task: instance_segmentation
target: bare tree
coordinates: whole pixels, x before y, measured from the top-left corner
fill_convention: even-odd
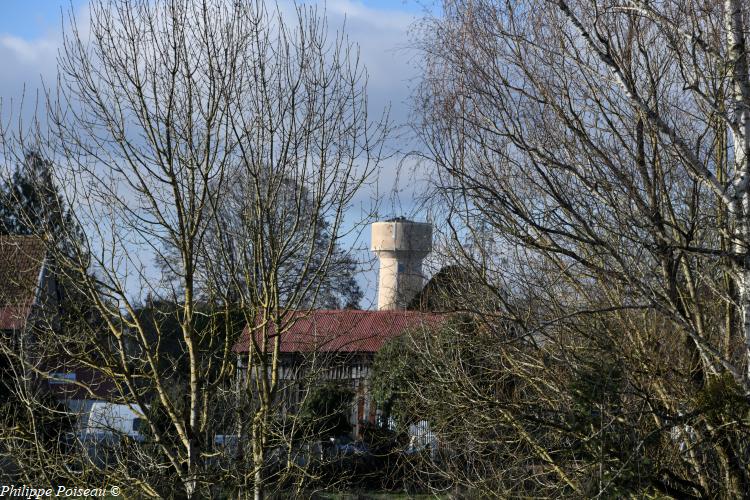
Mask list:
[[[493,332],[499,315],[517,323],[524,348],[503,348],[497,356],[539,398],[541,409],[505,413],[527,450],[567,493],[602,494],[615,488],[616,481],[596,480],[593,492],[578,462],[592,459],[558,452],[575,440],[590,440],[622,419],[635,431],[630,464],[654,434],[662,436],[663,454],[649,452],[648,485],[670,495],[740,495],[748,486],[746,429],[735,414],[705,403],[712,391],[743,395],[737,408],[746,408],[750,388],[747,309],[748,125],[747,7],[739,2],[547,2],[445,2],[441,17],[425,21],[420,42],[426,56],[424,81],[417,95],[419,131],[427,146],[436,198],[445,209],[449,240],[477,245],[453,245],[453,258],[496,292],[489,309],[479,314]],[[572,387],[562,382],[598,377],[584,354],[588,349],[613,358],[626,375],[616,384],[619,410],[597,410],[603,419],[586,437],[544,413],[557,407],[574,409]],[[464,366],[457,364],[451,372],[468,384]],[[656,423],[654,428],[638,427],[646,418]],[[549,431],[562,438],[557,442],[545,441]]]
[[[336,267],[344,215],[358,189],[371,176],[378,161],[387,122],[371,120],[367,113],[366,75],[358,63],[356,49],[340,31],[333,35],[316,9],[296,7],[290,18],[260,2],[228,2],[220,0],[162,2],[140,1],[113,2],[93,1],[88,28],[71,21],[59,59],[59,84],[50,97],[47,116],[49,127],[42,136],[20,138],[27,144],[33,140],[59,165],[57,174],[85,236],[77,252],[65,254],[48,249],[65,279],[76,286],[77,297],[93,310],[96,321],[82,322],[54,336],[52,344],[73,366],[84,367],[109,387],[106,398],[140,412],[149,442],[119,450],[116,463],[88,461],[86,466],[136,495],[166,495],[176,487],[188,497],[211,495],[220,487],[239,488],[240,496],[264,497],[274,404],[279,388],[278,333],[289,327],[290,311],[316,304],[316,295]],[[250,437],[252,453],[226,476],[216,475],[214,436],[221,433]],[[245,324],[254,330],[252,350],[242,365],[251,375],[238,385],[233,347]],[[239,171],[248,197],[237,207],[221,197]],[[142,315],[140,301],[147,296],[172,304],[169,314]],[[177,353],[180,362],[165,370],[170,354]],[[95,398],[99,393],[94,386],[78,381]],[[168,331],[169,321],[176,322],[176,337]],[[296,273],[284,273],[294,258]],[[320,230],[329,235],[321,249]],[[236,210],[228,225],[225,210]],[[245,396],[236,399],[238,386]]]

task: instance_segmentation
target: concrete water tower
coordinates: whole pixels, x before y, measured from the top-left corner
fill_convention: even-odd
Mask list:
[[[381,222],[377,222],[372,225],[371,242],[371,249],[378,257],[380,262],[378,286],[378,310],[405,309],[409,301],[423,288],[425,280],[422,271],[422,260],[430,253],[432,245],[432,225],[428,223],[414,222],[401,217]]]

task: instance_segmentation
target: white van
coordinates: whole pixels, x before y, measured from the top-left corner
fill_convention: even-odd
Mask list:
[[[141,407],[136,404],[129,405],[123,404],[116,404],[104,401],[93,401],[82,415],[79,424],[79,436],[82,440],[93,439],[99,440],[127,436],[139,442],[145,440],[141,428],[144,422],[144,417]]]

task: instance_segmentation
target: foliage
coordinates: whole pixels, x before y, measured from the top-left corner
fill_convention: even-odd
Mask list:
[[[301,424],[315,436],[319,436],[323,438],[341,436],[350,433],[352,429],[349,419],[354,393],[352,389],[334,381],[329,381],[311,385],[307,396],[304,400],[298,414],[298,418]]]
[[[397,426],[401,431],[416,419],[410,404],[405,404],[410,398],[410,382],[415,380],[420,360],[418,354],[409,348],[411,344],[407,333],[402,336],[389,340],[375,355],[370,377],[370,388],[373,399],[383,413],[383,424],[387,423],[389,417],[394,417]]]
[[[404,334],[388,341],[375,356],[370,377],[370,385],[372,396],[384,413],[383,424],[392,416],[398,431],[403,433],[410,425],[426,418],[427,413],[431,413],[435,410],[420,404],[421,398],[415,397],[415,393],[421,392],[432,368],[426,364],[436,361],[426,355],[431,352],[442,352],[447,359],[462,359],[469,363],[477,362],[471,351],[472,342],[463,342],[464,338],[477,338],[477,326],[469,316],[455,316],[436,329],[421,328]],[[476,363],[473,369],[480,369]]]
[[[456,488],[466,488],[476,495],[499,493],[517,497],[551,490],[575,496],[575,487],[586,497],[605,490],[616,496],[653,495],[659,492],[680,496],[703,494],[699,483],[683,480],[673,473],[676,444],[701,456],[710,457],[717,442],[746,433],[747,406],[733,379],[720,378],[708,384],[694,404],[682,404],[683,413],[667,416],[664,407],[648,398],[644,388],[653,383],[677,385],[673,372],[656,375],[628,369],[632,353],[625,353],[616,345],[630,334],[617,329],[612,317],[592,322],[590,317],[567,323],[566,343],[548,342],[544,349],[537,349],[514,329],[498,323],[492,327],[467,320],[447,322],[441,329],[413,333],[390,342],[377,356],[371,384],[377,401],[391,411],[402,434],[406,425],[421,420],[427,421],[437,443],[436,457],[411,462],[412,476],[441,478]],[[714,434],[712,443],[696,443],[694,428],[706,419],[717,425],[730,419],[734,424]],[[689,371],[685,353],[671,356],[674,370]],[[531,471],[546,478],[543,486],[524,478]],[[671,424],[659,425],[656,416],[671,419]],[[663,355],[654,351],[654,363]],[[574,334],[589,337],[576,340]]]
[[[723,374],[719,376],[710,378],[704,387],[695,394],[695,400],[692,406],[714,425],[726,425],[725,420],[732,422],[732,427],[738,425],[743,427],[750,424],[750,402],[741,387],[729,375]]]

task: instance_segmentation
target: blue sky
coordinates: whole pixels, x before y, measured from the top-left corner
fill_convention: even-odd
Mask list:
[[[81,9],[87,4],[86,0],[3,0],[0,6],[0,34],[11,35],[28,40],[43,36],[51,32],[59,32],[60,22],[60,9],[67,10],[71,5],[76,9]],[[408,13],[419,13],[423,7],[415,0],[385,0],[377,1],[371,0],[360,2],[345,2],[355,6],[360,5],[373,10],[384,12],[390,11]]]
[[[359,44],[361,60],[368,69],[369,79],[368,87],[371,115],[380,114],[385,107],[390,107],[390,116],[396,126],[403,126],[409,117],[409,98],[418,75],[414,52],[410,50],[409,29],[424,11],[425,0],[387,0],[381,1],[329,0],[325,2],[312,2],[325,5],[330,26],[336,28],[346,22],[347,32],[351,40]],[[33,107],[33,102],[43,79],[48,86],[55,81],[57,51],[61,43],[61,12],[67,12],[72,7],[80,21],[86,18],[87,0],[0,0],[0,76],[0,115],[4,119],[17,111],[22,96],[24,96],[24,112]],[[393,190],[400,154],[383,164],[378,183],[358,198],[364,206],[375,196],[381,199],[379,214],[381,218],[404,215],[423,220],[426,215],[415,210],[412,200],[419,183],[403,182],[410,187]],[[349,238],[341,244],[357,249],[356,255],[363,265],[359,281],[365,293],[364,308],[373,307],[375,295],[376,277],[374,260],[366,249],[369,244],[369,231],[365,231],[359,241]],[[403,127],[395,135],[390,145],[391,150],[412,150],[415,146]],[[282,8],[292,0],[279,0]],[[359,218],[353,213],[352,220]]]
[[[13,36],[28,40],[39,38],[60,31],[60,9],[66,9],[71,5],[69,1],[55,0],[5,0],[0,8],[2,13],[0,17],[0,34]],[[81,0],[75,0],[72,5],[77,9],[86,3]]]

